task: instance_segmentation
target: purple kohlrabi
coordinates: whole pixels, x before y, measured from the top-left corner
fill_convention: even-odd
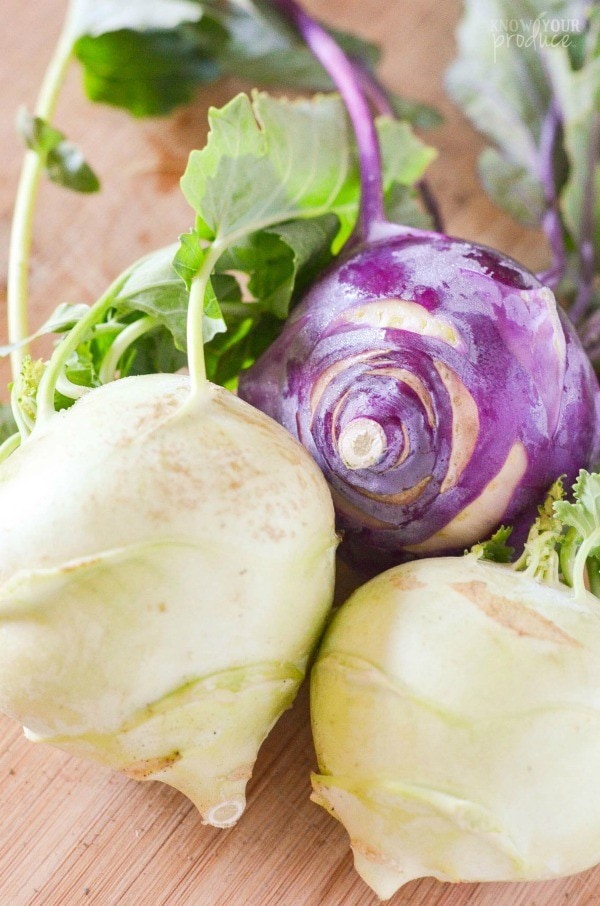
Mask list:
[[[338,84],[356,131],[361,167],[362,189],[361,215],[355,234],[338,260],[300,302],[278,339],[240,380],[240,396],[282,423],[308,449],[328,479],[346,542],[362,560],[378,564],[415,556],[460,551],[481,539],[502,522],[514,524],[517,544],[550,484],[563,473],[571,485],[580,468],[593,466],[600,451],[600,393],[595,375],[572,326],[558,308],[552,292],[518,263],[491,249],[439,234],[389,224],[384,218],[378,148],[372,119],[350,63],[322,30],[289,0],[277,0]]]

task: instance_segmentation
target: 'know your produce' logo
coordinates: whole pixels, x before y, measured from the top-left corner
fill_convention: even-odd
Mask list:
[[[494,56],[494,62],[497,62],[499,51],[503,48],[513,48],[521,49],[530,48],[535,50],[551,47],[569,47],[573,40],[573,36],[582,32],[584,27],[583,21],[576,18],[551,17],[544,11],[534,19],[515,18],[505,19],[491,19],[491,27]]]

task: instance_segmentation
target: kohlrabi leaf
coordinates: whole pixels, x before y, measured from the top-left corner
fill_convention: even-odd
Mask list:
[[[420,229],[433,230],[435,226],[432,216],[424,209],[419,191],[413,187],[403,186],[395,182],[385,193],[385,209],[387,218],[391,221]]]
[[[554,512],[564,525],[570,526],[576,529],[582,540],[589,538],[592,534],[600,529],[600,474],[581,470],[573,489],[575,501],[571,503],[563,500],[557,501],[554,505]]]
[[[186,322],[188,302],[188,291],[184,282],[171,265],[177,246],[173,245],[156,251],[142,259],[131,271],[114,297],[113,303],[117,313],[142,312],[152,316],[169,330],[173,337],[175,345],[179,350],[186,350]]]
[[[441,124],[443,119],[439,112],[432,107],[423,103],[401,97],[389,92],[389,99],[395,115],[398,119],[406,121],[416,128],[423,129],[429,129]]]
[[[562,116],[563,140],[569,166],[567,179],[560,195],[561,211],[570,234],[578,246],[589,238],[594,240],[597,254],[600,254],[600,54],[595,55],[585,66],[577,70],[572,69],[568,50],[560,48],[546,55],[546,65]],[[593,223],[592,238],[588,236],[591,219]],[[586,209],[591,203],[592,211],[586,215]],[[595,199],[597,210],[593,209]]]
[[[561,540],[560,560],[564,580],[574,588],[577,595],[584,595],[586,578],[593,593],[600,597],[600,474],[581,470],[573,488],[574,502],[560,501],[555,502],[553,508],[556,518],[565,531]]]
[[[240,237],[294,219],[334,214],[349,226],[355,222],[358,205],[358,171],[354,144],[342,105],[337,95],[290,102],[255,91],[251,101],[245,94],[239,95],[220,110],[210,110],[209,118],[211,128],[206,148],[192,152],[182,183],[184,194],[198,216],[197,227],[200,237],[231,246]],[[412,135],[406,125],[383,117],[379,127],[382,141],[385,184],[409,184],[422,175],[435,153]]]
[[[465,0],[463,16],[457,34],[459,55],[446,75],[449,93],[475,125],[496,146],[483,152],[479,165],[484,188],[498,205],[526,226],[544,227],[553,259],[545,275],[566,304],[571,304],[571,317],[577,324],[600,303],[600,294],[594,287],[600,263],[600,7],[572,0]],[[581,334],[589,349],[598,357],[597,343],[583,325]]]
[[[243,302],[223,310],[225,321],[241,345],[235,350],[232,339],[218,339],[220,373],[226,370],[228,387],[234,378],[231,362],[250,364],[257,348],[265,346],[254,337],[265,328],[263,313],[284,320],[299,292],[322,270],[349,235],[356,221],[360,191],[356,148],[341,101],[337,95],[319,96],[311,100],[290,101],[255,92],[251,99],[242,93],[221,109],[209,111],[211,129],[205,149],[192,152],[182,183],[184,194],[197,215],[195,230],[183,236],[173,265],[188,287],[210,252],[215,262],[212,282],[207,293],[224,303],[216,276],[226,274],[235,277],[243,288]],[[383,156],[384,186],[389,196],[397,189],[409,191],[412,183],[420,178],[435,153],[416,137],[408,125],[383,116],[378,124]],[[209,374],[211,351],[207,350]]]
[[[561,550],[564,540],[564,528],[563,524],[556,514],[555,507],[564,495],[562,478],[558,478],[550,488],[543,503],[538,508],[538,516],[530,528],[523,552],[515,565],[515,569],[524,571],[541,582],[554,585],[558,584],[561,578]]]
[[[42,336],[52,333],[61,333],[71,329],[85,314],[89,312],[89,306],[82,303],[75,304],[69,303],[61,303],[35,333],[23,339],[18,342],[3,346],[0,346],[0,356],[6,356],[19,347],[26,346],[34,340]]]
[[[304,45],[293,28],[269,3],[264,1],[219,3],[213,0],[138,0],[125,4],[107,0],[96,4],[88,0],[77,0],[75,53],[83,67],[85,89],[90,99],[122,107],[139,116],[163,114],[190,100],[198,86],[211,82],[226,73],[263,87],[289,87],[298,90],[327,91],[333,88],[330,78]],[[439,123],[439,115],[428,105],[390,95],[397,116],[422,129]],[[334,35],[346,52],[366,66],[373,67],[380,55],[376,46],[351,34],[335,31]]]
[[[176,348],[173,341],[173,336],[167,328],[161,326],[145,334],[131,346],[121,361],[119,367],[120,377],[135,375],[158,373],[173,373],[186,366],[187,362],[186,353]]]
[[[222,72],[208,50],[216,48],[226,37],[219,23],[209,18],[204,18],[198,23],[184,23],[172,28],[141,30],[126,28],[94,35],[84,33],[75,44],[75,54],[84,67],[84,87],[89,99],[124,108],[134,115],[140,117],[166,114],[175,107],[191,100],[199,85],[214,81]]]
[[[255,302],[261,311],[269,312],[282,320],[287,317],[293,293],[301,290],[312,276],[322,270],[331,260],[331,246],[339,228],[339,221],[334,214],[325,214],[319,217],[303,221],[291,221],[251,234],[243,241],[228,249],[219,260],[219,270],[243,273],[248,277],[246,288],[250,301]]]
[[[252,99],[242,93],[220,110],[209,111],[210,131],[206,147],[201,151],[192,151],[182,182],[183,194],[198,216],[198,230],[203,237],[233,245],[232,237],[246,235],[298,217],[314,217],[336,211],[336,204],[348,182],[358,180],[342,104],[336,96],[290,102],[276,99],[266,94],[255,92]]]
[[[229,38],[219,55],[219,62],[225,72],[242,76],[253,84],[265,87],[292,87],[300,89],[329,91],[334,87],[330,79],[313,55],[303,44],[295,30],[268,0],[255,0],[250,4],[228,2],[224,16]],[[333,33],[345,51],[368,65],[375,65],[379,56],[378,49],[373,45],[352,35],[337,31]]]
[[[486,192],[495,203],[518,221],[529,227],[538,227],[546,208],[546,202],[542,185],[538,177],[532,176],[527,168],[502,156],[495,148],[487,148],[481,154],[478,161],[479,176]]]
[[[510,563],[515,550],[507,543],[513,531],[512,527],[501,526],[488,540],[475,545],[471,548],[471,552],[482,559],[502,563]]]
[[[205,348],[205,355],[207,375],[210,380],[231,390],[236,390],[240,373],[251,365],[270,345],[276,338],[281,330],[282,322],[272,315],[249,311],[246,315],[242,307],[226,314],[227,332],[219,334]]]
[[[541,122],[550,100],[550,90],[543,72],[543,66],[534,40],[526,44],[512,36],[510,21],[523,22],[523,29],[529,31],[537,14],[542,14],[550,7],[557,7],[556,3],[545,4],[542,8],[536,0],[466,0],[462,19],[457,31],[458,56],[447,73],[447,87],[451,96],[480,130],[497,145],[513,164],[519,164],[534,175],[536,169]]]
[[[45,364],[41,359],[35,360],[28,354],[23,360],[19,374],[15,382],[16,394],[15,402],[23,417],[32,424],[35,420],[37,409],[36,402],[38,386],[45,369]]]
[[[66,139],[65,135],[40,117],[32,116],[24,110],[19,113],[18,126],[28,148],[36,152],[42,160],[46,174],[50,180],[66,188],[83,193],[90,193],[98,191],[100,184],[98,178],[85,160],[80,150]]]

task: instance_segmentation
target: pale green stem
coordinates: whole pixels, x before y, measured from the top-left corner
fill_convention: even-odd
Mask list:
[[[597,529],[587,538],[582,543],[577,553],[574,564],[573,571],[573,587],[576,597],[585,597],[587,591],[585,582],[586,572],[586,561],[591,551],[600,544],[600,529]]]
[[[43,165],[39,155],[34,151],[28,150],[25,155],[15,201],[9,250],[7,292],[8,333],[9,343],[18,343],[29,336],[28,301],[28,275],[34,212]],[[69,8],[56,48],[45,74],[35,108],[35,115],[48,121],[52,118],[71,57],[73,45],[72,12]],[[23,360],[28,353],[28,344],[24,344],[11,353],[11,367],[14,380],[19,374]]]
[[[204,302],[206,290],[213,269],[223,251],[223,246],[215,240],[210,248],[201,267],[192,282],[191,286],[187,319],[187,345],[188,365],[191,382],[190,402],[193,403],[203,396],[208,384],[207,379],[204,352],[203,321],[204,313]]]
[[[57,384],[69,357],[86,338],[89,332],[114,303],[114,298],[129,276],[129,271],[117,278],[83,318],[81,318],[55,349],[47,365],[39,385],[37,395],[37,408],[36,427],[47,421],[55,412],[54,396]]]
[[[4,461],[11,454],[18,448],[22,440],[21,434],[17,432],[5,440],[0,446],[0,463]]]
[[[110,382],[114,379],[118,364],[123,355],[131,345],[144,334],[158,326],[159,322],[153,316],[144,316],[125,327],[120,333],[107,352],[100,369],[99,378],[102,384]]]
[[[13,383],[11,393],[11,406],[14,418],[21,437],[23,440],[27,438],[31,432],[34,423],[26,415],[19,404],[19,396],[21,385],[21,375],[19,374]]]
[[[77,384],[73,382],[63,373],[58,377],[55,388],[58,393],[67,398],[75,400],[79,399],[91,390],[92,388],[85,385]]]

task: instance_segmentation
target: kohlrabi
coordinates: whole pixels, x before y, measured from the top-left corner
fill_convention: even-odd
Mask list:
[[[293,700],[332,601],[336,542],[333,508],[326,482],[307,452],[277,423],[206,379],[203,352],[203,319],[211,330],[211,286],[206,269],[191,274],[187,341],[189,374],[148,374],[115,379],[135,343],[158,326],[174,306],[169,280],[178,282],[177,305],[186,288],[173,272],[162,282],[163,306],[157,309],[145,262],[118,280],[93,307],[67,307],[50,319],[55,330],[70,328],[46,364],[26,357],[26,277],[32,213],[41,168],[48,163],[46,142],[31,142],[18,197],[11,252],[9,288],[10,327],[14,362],[13,406],[18,430],[0,450],[0,709],[24,724],[28,736],[117,768],[138,779],[160,779],[185,793],[198,807],[205,822],[224,828],[236,822],[244,808],[246,787],[262,739]],[[54,98],[68,59],[67,30],[45,86],[44,98]],[[43,120],[53,106],[47,104],[32,127],[45,137],[61,135]],[[70,376],[87,363],[91,386],[80,386]],[[126,306],[137,293],[140,299],[136,317]],[[164,265],[162,253],[150,259],[151,268]],[[145,304],[158,316],[143,314]]]
[[[244,790],[262,740],[294,698],[332,600],[335,544],[332,503],[325,482],[311,458],[282,428],[223,389],[178,374],[126,377],[89,392],[66,411],[55,413],[41,407],[31,435],[0,465],[0,708],[24,724],[28,736],[109,765],[139,779],[159,779],[181,790],[197,805],[207,823],[225,827],[235,822],[244,809]]]
[[[539,515],[517,567],[486,561],[484,557],[509,558],[500,535],[463,558],[435,558],[394,567],[363,586],[337,612],[321,646],[311,679],[311,714],[319,771],[313,778],[313,799],[344,824],[349,834],[357,871],[383,900],[412,879],[430,875],[444,881],[517,881],[551,878],[578,872],[597,864],[600,853],[600,602],[585,586],[586,563],[590,585],[597,589],[600,561],[600,475],[581,472],[575,488],[576,503],[556,502]]]
[[[290,0],[278,0],[277,6],[291,18],[339,88],[353,124],[360,153],[362,196],[358,227],[338,260],[313,286],[294,311],[278,339],[240,379],[240,396],[275,418],[305,445],[325,474],[333,493],[339,524],[358,560],[378,563],[444,552],[459,552],[505,521],[513,523],[518,545],[547,486],[561,473],[573,482],[579,468],[592,466],[599,453],[600,395],[595,375],[571,325],[557,306],[551,290],[518,263],[489,248],[436,233],[390,224],[384,214],[378,140],[356,70],[326,33]]]

